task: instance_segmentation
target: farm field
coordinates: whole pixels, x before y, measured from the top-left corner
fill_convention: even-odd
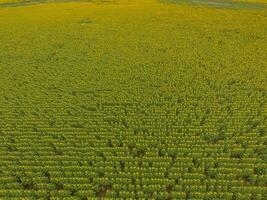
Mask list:
[[[94,0],[0,0],[0,199],[124,199],[259,200],[267,200],[267,134],[267,0],[261,0]]]

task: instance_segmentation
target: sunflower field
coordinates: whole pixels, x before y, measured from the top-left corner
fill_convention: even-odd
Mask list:
[[[267,199],[267,33],[267,0],[203,0],[195,1],[173,0],[18,0],[0,0],[0,199],[75,199],[79,200],[94,199],[125,199],[256,200],[263,200]]]

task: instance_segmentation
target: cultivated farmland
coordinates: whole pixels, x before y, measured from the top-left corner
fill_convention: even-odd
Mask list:
[[[267,121],[267,0],[201,0],[197,1],[171,0],[29,0],[0,0],[0,199],[148,199],[263,200],[267,199],[267,156],[266,141]]]

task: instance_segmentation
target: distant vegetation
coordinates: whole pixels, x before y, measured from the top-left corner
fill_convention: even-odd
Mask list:
[[[27,6],[40,4],[47,3],[59,3],[76,2],[84,2],[101,3],[109,3],[114,1],[112,0],[0,0],[0,7],[16,7]]]
[[[207,6],[217,8],[244,9],[258,9],[267,8],[267,1],[264,3],[257,2],[241,1],[222,0],[162,0],[162,2],[168,2],[182,4],[187,4],[197,6]]]
[[[26,1],[14,4],[14,1],[0,0],[0,199],[144,199],[265,200],[267,179],[266,147],[267,115],[267,23],[267,11],[264,6],[259,9],[234,9],[228,6],[219,9],[204,3],[180,3],[152,0],[76,1],[62,2],[57,4],[46,1]],[[219,4],[244,5],[241,1],[212,1]],[[255,1],[259,3],[264,4],[263,0]]]

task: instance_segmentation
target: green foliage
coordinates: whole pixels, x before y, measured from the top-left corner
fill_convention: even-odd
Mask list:
[[[0,199],[156,199],[170,199],[239,200],[243,199],[258,200],[266,200],[266,142],[267,118],[266,45],[267,41],[266,26],[266,9],[218,9],[211,6],[191,6],[188,2],[184,4],[169,4],[151,0],[129,0],[97,1],[92,2],[60,3],[49,3],[45,1],[25,1],[16,7],[0,4]],[[216,1],[218,5],[226,1]]]

